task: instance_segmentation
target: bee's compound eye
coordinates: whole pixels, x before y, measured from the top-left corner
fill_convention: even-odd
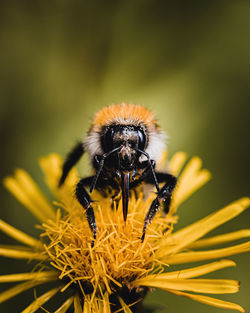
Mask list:
[[[114,147],[114,142],[113,144],[114,138],[114,134],[115,132],[113,127],[109,127],[102,137],[102,145],[103,147],[105,152],[111,151]]]
[[[143,130],[142,129],[138,129],[137,131],[138,137],[138,147],[140,150],[144,150],[144,149],[146,145],[146,136]]]

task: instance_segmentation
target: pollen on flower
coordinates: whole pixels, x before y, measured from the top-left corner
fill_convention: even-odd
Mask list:
[[[102,294],[106,291],[111,294],[125,285],[130,286],[131,282],[144,276],[154,270],[155,273],[162,270],[162,263],[153,257],[162,238],[163,232],[170,231],[171,226],[176,220],[170,215],[167,217],[157,216],[152,224],[148,229],[147,235],[143,243],[140,241],[143,224],[143,220],[150,200],[143,201],[141,192],[138,200],[132,195],[129,208],[128,221],[124,223],[122,215],[122,205],[121,200],[115,209],[111,209],[110,202],[103,199],[101,207],[97,202],[95,206],[95,211],[98,228],[98,235],[93,248],[91,245],[92,235],[85,217],[80,206],[76,202],[74,207],[64,218],[58,210],[56,220],[43,225],[44,232],[41,237],[47,238],[45,248],[51,260],[51,265],[60,271],[60,279],[67,278],[68,282],[64,289],[73,283],[78,285],[84,293],[96,292]]]

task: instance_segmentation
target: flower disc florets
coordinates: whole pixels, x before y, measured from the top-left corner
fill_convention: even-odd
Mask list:
[[[121,200],[117,208],[112,209],[109,200],[103,198],[100,206],[97,201],[94,205],[98,229],[98,235],[93,248],[91,247],[92,235],[82,209],[76,202],[75,207],[62,218],[59,210],[55,221],[42,225],[45,231],[42,237],[48,237],[48,242],[45,246],[54,267],[60,271],[60,278],[70,278],[69,284],[73,283],[78,284],[83,291],[90,292],[104,293],[106,290],[110,293],[115,292],[125,286],[129,287],[134,280],[143,277],[148,273],[154,271],[160,271],[162,267],[162,263],[155,258],[155,252],[158,248],[164,232],[169,232],[172,225],[175,219],[170,216],[163,218],[160,214],[156,217],[153,224],[148,227],[147,236],[142,244],[141,238],[143,223],[146,211],[150,204],[150,199],[144,201],[142,192],[136,200],[134,195],[131,195],[128,218],[126,223],[123,221]]]

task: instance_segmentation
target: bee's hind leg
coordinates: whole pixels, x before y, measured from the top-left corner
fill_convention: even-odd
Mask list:
[[[76,165],[76,164],[80,159],[84,153],[84,151],[83,144],[80,142],[78,142],[67,156],[65,161],[64,162],[60,179],[58,183],[58,187],[61,187],[66,179],[68,174],[72,168],[72,167]]]

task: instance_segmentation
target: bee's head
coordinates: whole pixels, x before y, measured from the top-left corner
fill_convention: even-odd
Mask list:
[[[137,149],[144,151],[147,143],[147,137],[145,131],[142,127],[133,125],[121,125],[111,125],[105,128],[101,137],[101,141],[102,147],[105,153],[107,153],[117,148],[120,148],[110,157],[109,164],[117,169],[122,172],[129,172],[136,168],[136,162],[137,164],[140,154]]]

